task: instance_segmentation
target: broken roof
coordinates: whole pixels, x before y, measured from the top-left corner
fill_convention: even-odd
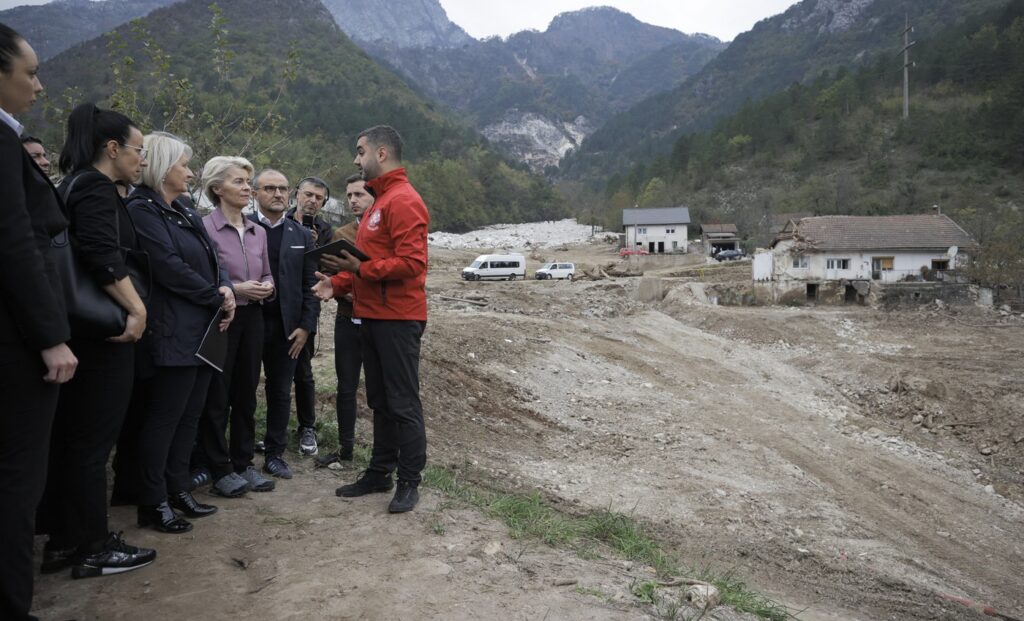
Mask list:
[[[938,214],[923,215],[871,216],[822,216],[791,220],[776,237],[772,246],[784,239],[795,239],[807,245],[808,249],[825,250],[933,249],[945,249],[952,246],[969,247],[978,245],[969,234],[946,215]]]
[[[623,209],[622,222],[623,226],[638,225],[657,225],[680,224],[690,224],[689,208],[684,207],[666,208]]]

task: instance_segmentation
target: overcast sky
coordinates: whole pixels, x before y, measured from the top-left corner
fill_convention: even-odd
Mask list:
[[[759,20],[782,12],[798,0],[524,0],[496,2],[486,2],[479,0],[440,0],[450,19],[476,38],[498,35],[505,36],[526,29],[544,30],[555,15],[589,6],[610,5],[633,15],[644,22],[676,29],[688,33],[704,32],[729,42],[738,34],[748,30]],[[43,4],[48,0],[0,0],[0,10],[26,4]]]

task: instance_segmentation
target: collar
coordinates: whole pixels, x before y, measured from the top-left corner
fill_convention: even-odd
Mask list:
[[[405,167],[401,167],[378,177],[372,180],[365,182],[367,186],[373,189],[379,199],[385,193],[394,186],[401,184],[409,183]]]
[[[275,223],[268,218],[257,208],[256,215],[260,223],[271,229],[276,228],[286,223],[287,217],[286,215],[282,215]]]
[[[17,121],[14,117],[1,108],[0,109],[0,121],[2,121],[12,129],[20,138],[23,134],[24,130],[24,126]]]
[[[222,211],[219,207],[210,212],[210,217],[215,229],[220,230],[229,227],[233,229],[236,228],[228,222]],[[247,232],[255,229],[256,224],[243,215],[244,232]]]

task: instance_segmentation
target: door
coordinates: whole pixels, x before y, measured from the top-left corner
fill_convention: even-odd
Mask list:
[[[872,280],[880,280],[882,277],[882,272],[887,271],[892,271],[894,268],[894,257],[872,257]]]
[[[665,246],[664,242],[658,242],[658,253],[664,253],[665,251]]]
[[[655,243],[653,242],[649,242],[648,247],[649,245],[649,250],[648,248],[649,253],[653,254],[655,251]]]

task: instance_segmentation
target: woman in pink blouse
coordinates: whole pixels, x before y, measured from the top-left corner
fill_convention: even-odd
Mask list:
[[[256,392],[259,379],[264,330],[261,303],[275,294],[269,260],[266,231],[242,215],[252,196],[251,180],[254,168],[245,158],[219,156],[207,161],[202,173],[203,193],[217,208],[203,219],[204,226],[217,247],[221,267],[226,270],[233,286],[237,305],[234,319],[228,329],[229,345],[224,371],[219,381],[215,378],[211,384],[197,439],[197,462],[209,469],[213,492],[226,497],[237,497],[250,490],[260,492],[273,490],[274,482],[263,477],[254,466]],[[230,423],[230,444],[225,437]]]

